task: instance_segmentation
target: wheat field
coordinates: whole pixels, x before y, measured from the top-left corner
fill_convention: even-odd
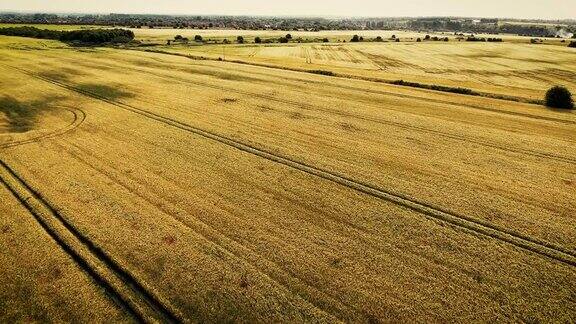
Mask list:
[[[525,103],[410,88],[350,78],[324,76],[283,69],[125,49],[69,47],[58,42],[0,36],[0,209],[1,285],[0,322],[87,320],[97,322],[532,322],[573,322],[576,318],[576,114]],[[540,94],[547,84],[566,81],[573,90],[574,53],[558,46],[531,47],[523,44],[401,44],[355,45],[229,46],[230,57],[289,66],[301,64],[303,52],[315,57],[310,65],[366,75],[379,72],[372,64],[379,59],[406,62],[384,72],[430,82],[461,83],[484,91],[510,90],[528,98]],[[218,56],[219,47],[199,46],[171,50]],[[425,69],[451,70],[427,78]],[[523,60],[512,73],[506,66]],[[565,72],[534,72],[541,68]],[[487,54],[475,61],[474,53]]]

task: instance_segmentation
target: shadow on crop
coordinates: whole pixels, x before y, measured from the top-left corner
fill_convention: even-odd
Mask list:
[[[70,77],[68,74],[62,72],[54,71],[44,71],[46,72],[41,72],[40,71],[39,76],[52,80],[63,82],[69,81]]]
[[[35,101],[20,101],[10,96],[0,97],[0,116],[3,115],[7,125],[6,128],[9,133],[23,133],[31,130],[35,128],[41,115],[54,109],[55,107],[55,103],[61,99],[62,97],[54,96]]]
[[[75,67],[77,68],[65,67],[59,67],[55,69],[46,70],[39,73],[40,76],[46,78],[54,80],[63,82],[70,81],[73,77],[82,76],[88,75],[80,69],[82,68]]]
[[[74,87],[83,92],[84,92],[101,97],[112,100],[127,98],[133,98],[135,95],[132,93],[123,89],[118,85],[113,86],[102,84],[95,84],[89,83],[91,84],[81,84]]]
[[[181,69],[184,71],[193,74],[209,76],[223,80],[233,81],[254,82],[261,81],[260,79],[248,76],[230,73],[211,70],[200,69],[190,68],[185,69]]]

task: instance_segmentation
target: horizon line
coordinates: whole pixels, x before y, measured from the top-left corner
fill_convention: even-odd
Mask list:
[[[444,18],[491,19],[529,20],[548,21],[572,21],[576,22],[576,18],[540,18],[493,16],[468,16],[464,15],[460,16],[454,15],[407,16],[378,16],[356,15],[310,15],[302,14],[292,15],[270,14],[236,14],[202,13],[189,13],[185,14],[165,13],[124,12],[111,12],[95,11],[91,12],[59,11],[50,11],[22,10],[0,9],[0,14],[45,14],[68,15],[139,15],[162,16],[187,17],[195,16],[206,17],[255,17],[278,18],[329,18],[333,19],[338,18],[367,19],[397,19],[420,18]]]

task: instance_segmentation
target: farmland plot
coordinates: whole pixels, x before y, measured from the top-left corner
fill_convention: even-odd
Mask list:
[[[576,186],[575,116],[532,105],[442,93],[223,62],[197,61],[161,54],[109,49],[85,50],[49,47],[43,51],[22,50],[0,45],[2,132],[0,147],[2,187],[3,222],[18,214],[34,224],[44,221],[63,252],[78,264],[86,265],[65,271],[86,278],[74,287],[100,287],[110,298],[101,301],[83,294],[81,302],[101,303],[93,310],[103,317],[119,312],[132,319],[208,321],[502,321],[573,320],[576,312],[576,229],[574,225]],[[21,117],[34,116],[23,130]],[[50,319],[65,319],[64,315],[49,312]],[[31,229],[22,228],[23,235],[34,235]]]

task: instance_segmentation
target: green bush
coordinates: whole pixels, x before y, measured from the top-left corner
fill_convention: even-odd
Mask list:
[[[546,106],[553,108],[572,109],[574,108],[574,103],[572,97],[572,95],[569,90],[565,87],[561,86],[554,86],[548,90],[545,96],[545,102]]]
[[[397,80],[389,82],[391,84],[426,89],[438,91],[448,92],[460,94],[473,95],[478,94],[471,90],[472,89],[457,87],[451,87],[439,85],[421,84],[423,83],[412,82],[401,80]]]
[[[308,72],[310,73],[324,75],[329,76],[333,76],[335,75],[332,71],[322,70],[309,70]]]

